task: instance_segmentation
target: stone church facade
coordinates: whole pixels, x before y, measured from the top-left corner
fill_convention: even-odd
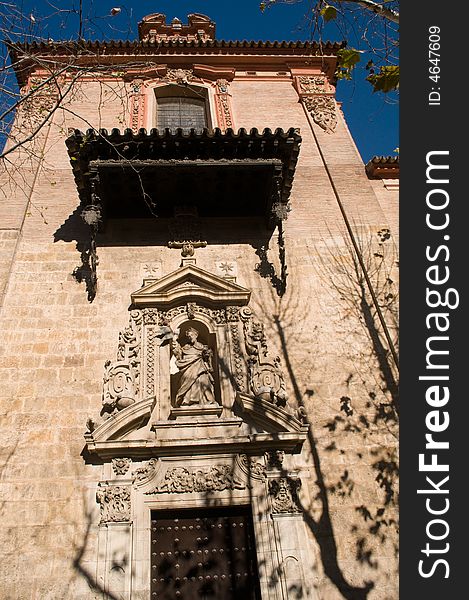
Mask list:
[[[335,65],[341,45],[294,42],[222,42],[215,38],[215,24],[204,15],[189,15],[187,24],[155,13],[139,23],[139,41],[25,44],[11,49],[23,95],[38,87],[34,102],[23,102],[14,127],[34,128],[47,110],[53,114],[28,148],[15,151],[16,180],[8,169],[2,173],[5,194],[1,201],[1,330],[2,573],[0,597],[7,599],[109,598],[134,599],[252,598],[256,600],[397,598],[397,372],[395,361],[397,294],[397,160],[380,157],[363,166],[335,97]]]

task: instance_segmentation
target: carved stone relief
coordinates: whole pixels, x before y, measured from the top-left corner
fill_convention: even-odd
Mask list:
[[[169,68],[166,73],[166,75],[161,79],[164,81],[180,83],[188,82],[189,81],[200,80],[200,78],[196,77],[192,69],[184,69],[180,68],[176,69]]]
[[[287,404],[286,388],[283,373],[280,367],[280,357],[270,357],[269,354],[263,325],[252,318],[252,311],[246,307],[241,310],[241,318],[243,322],[245,345],[248,356],[248,375],[250,392],[255,396],[269,401],[278,406],[283,407]]]
[[[310,114],[314,121],[316,123],[325,131],[329,133],[333,132],[336,128],[337,122],[336,104],[334,98],[330,96],[313,96],[311,97],[304,97],[303,101],[307,110]]]
[[[302,94],[320,94],[327,93],[331,91],[326,77],[320,75],[318,76],[298,76],[298,82],[301,95]]]
[[[21,95],[25,96],[29,94],[20,105],[20,112],[29,121],[31,126],[37,126],[47,119],[51,111],[56,105],[59,99],[59,85],[57,81],[51,81],[46,83],[47,77],[31,77],[28,84],[21,89]]]
[[[245,483],[241,481],[235,476],[232,468],[227,465],[218,465],[206,470],[190,470],[184,467],[177,467],[169,469],[166,473],[164,479],[164,483],[156,487],[147,494],[168,493],[176,493],[197,492],[218,491],[240,489],[245,489]]]
[[[112,461],[112,469],[116,475],[125,475],[128,471],[131,465],[132,461],[130,458],[113,458]]]
[[[230,103],[229,86],[229,82],[225,79],[218,79],[216,82],[216,92],[215,97],[217,109],[219,126],[223,130],[234,127]]]
[[[131,515],[131,491],[129,486],[99,486],[96,495],[96,499],[100,506],[101,516],[100,523],[115,522],[126,522],[130,521]]]
[[[266,477],[266,468],[264,464],[259,461],[257,457],[252,457],[245,454],[239,454],[238,457],[239,464],[242,471],[250,478],[259,480],[264,481]]]
[[[142,79],[134,79],[130,85],[130,109],[131,113],[130,120],[130,126],[133,132],[137,133],[139,129],[143,127],[143,118],[145,110],[145,95],[143,92],[144,84]]]
[[[129,326],[119,333],[119,340],[116,361],[106,360],[103,384],[103,405],[102,414],[107,417],[135,403],[140,391],[140,383],[141,359],[140,355],[142,318],[139,310],[133,310],[130,314]]]
[[[271,499],[272,513],[284,513],[299,512],[300,508],[298,497],[298,491],[301,486],[301,480],[288,477],[270,480],[268,486]]]
[[[141,485],[147,482],[154,474],[158,463],[157,459],[154,458],[149,460],[146,464],[138,468],[132,473],[138,485]]]
[[[272,470],[281,470],[283,467],[283,463],[285,456],[285,451],[274,450],[272,451],[266,452],[265,457],[266,465],[267,469]]]

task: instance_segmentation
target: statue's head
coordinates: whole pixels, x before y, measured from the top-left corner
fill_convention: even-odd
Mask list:
[[[193,344],[196,341],[199,335],[199,331],[192,327],[191,327],[187,329],[185,333],[186,338],[190,340]]]

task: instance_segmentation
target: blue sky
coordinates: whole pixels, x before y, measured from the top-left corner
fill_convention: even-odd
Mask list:
[[[137,37],[137,23],[143,16],[155,12],[161,12],[167,15],[168,20],[175,16],[186,22],[187,13],[195,12],[206,14],[217,23],[217,39],[292,40],[311,39],[305,16],[308,3],[281,4],[261,13],[258,0],[179,0],[167,1],[139,0],[135,1],[83,0],[84,17],[91,19],[85,23],[84,37],[94,39],[133,39]],[[364,80],[364,74],[359,72],[353,81],[339,81],[336,98],[343,103],[343,110],[355,141],[365,163],[374,155],[392,155],[398,144],[398,104],[382,94],[373,93],[370,84]],[[78,24],[77,14],[66,10],[71,8],[78,11],[79,0],[24,0],[17,3],[26,15],[32,13],[41,36],[57,39],[68,39],[76,37]],[[112,7],[122,8],[121,13],[114,17],[109,16]],[[332,30],[330,39],[342,41],[342,37]],[[349,45],[356,45],[350,39]]]

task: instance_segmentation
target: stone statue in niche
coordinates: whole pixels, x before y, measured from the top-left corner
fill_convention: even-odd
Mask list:
[[[212,360],[213,354],[211,349],[206,345],[198,341],[199,331],[191,327],[183,334],[186,340],[186,344],[182,345],[174,338],[171,344],[171,348],[178,371],[177,372],[175,399],[175,406],[180,407],[198,405],[211,405],[216,404]]]

